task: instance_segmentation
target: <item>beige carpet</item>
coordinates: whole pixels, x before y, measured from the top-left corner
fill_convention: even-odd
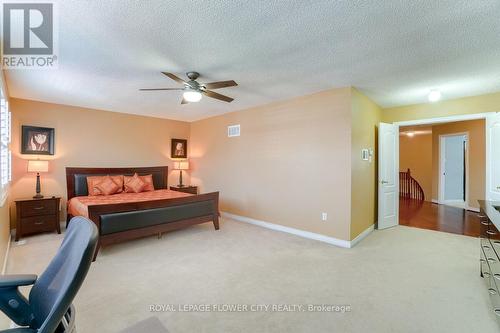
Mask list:
[[[153,237],[109,247],[100,254],[75,302],[77,313],[77,328],[80,333],[117,332],[151,316],[156,316],[171,333],[190,332],[475,332],[498,332],[499,328],[491,308],[487,292],[478,273],[479,240],[469,237],[399,226],[385,231],[376,231],[352,249],[343,249],[326,244],[225,219],[217,232],[210,223],[167,234],[160,240]],[[351,305],[351,312],[274,312],[270,311],[244,312],[150,312],[151,304],[172,304],[172,307],[191,304],[286,304],[290,305],[319,304]],[[8,269],[9,273],[22,273],[41,272],[57,249],[62,236],[52,234],[28,237],[26,245],[12,246]]]

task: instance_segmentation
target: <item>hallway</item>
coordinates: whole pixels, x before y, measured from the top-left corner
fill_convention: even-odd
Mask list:
[[[479,237],[480,229],[478,213],[450,206],[434,204],[426,201],[422,201],[411,199],[400,198],[399,211],[400,225],[445,232],[470,236]]]

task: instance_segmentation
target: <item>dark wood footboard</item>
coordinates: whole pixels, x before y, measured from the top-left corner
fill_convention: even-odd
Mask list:
[[[219,192],[215,192],[204,194],[191,196],[171,199],[140,202],[127,203],[103,205],[94,205],[88,207],[89,217],[97,226],[99,231],[99,240],[95,255],[96,258],[98,252],[101,247],[133,239],[159,234],[197,224],[208,222],[213,222],[215,229],[219,230],[219,213],[218,208]],[[121,213],[136,212],[140,214],[146,214],[154,209],[170,207],[175,211],[176,209],[183,210],[187,205],[201,202],[209,202],[211,209],[202,215],[195,214],[178,220],[172,221],[168,216],[164,216],[153,225],[105,234],[102,233],[101,217],[105,216],[110,216]]]

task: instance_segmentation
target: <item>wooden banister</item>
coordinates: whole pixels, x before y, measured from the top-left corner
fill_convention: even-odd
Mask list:
[[[399,172],[400,187],[399,192],[400,197],[404,198],[413,199],[424,201],[425,197],[424,192],[418,181],[414,179],[411,175],[410,169],[407,169],[407,172]]]

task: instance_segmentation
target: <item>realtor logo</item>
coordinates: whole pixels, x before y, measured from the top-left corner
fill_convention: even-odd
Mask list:
[[[55,48],[54,9],[54,3],[3,3],[3,21],[2,26],[3,30],[2,49],[2,68],[6,69],[49,68],[55,68],[57,57],[54,53]]]

